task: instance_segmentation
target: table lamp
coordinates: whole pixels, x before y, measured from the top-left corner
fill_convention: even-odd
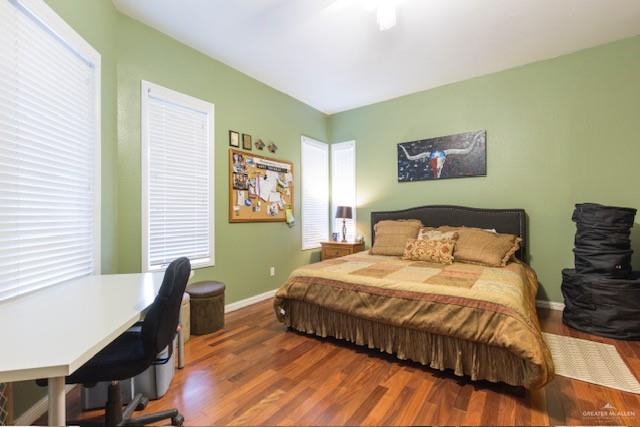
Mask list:
[[[338,219],[343,219],[342,232],[342,242],[346,242],[346,219],[352,219],[352,207],[348,206],[338,206],[337,208],[335,217]]]

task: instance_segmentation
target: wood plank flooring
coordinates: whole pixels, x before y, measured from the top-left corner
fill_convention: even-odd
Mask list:
[[[431,370],[415,363],[399,361],[390,356],[332,339],[324,339],[288,331],[274,319],[271,300],[228,314],[225,329],[209,336],[192,337],[185,349],[185,368],[177,372],[168,394],[160,400],[151,402],[143,413],[176,407],[184,414],[186,425],[480,425],[640,425],[640,396],[565,378],[559,377],[542,390],[532,391],[484,382],[474,383],[452,375]],[[560,311],[539,310],[543,329],[548,332],[614,344],[635,375],[640,377],[640,342],[626,342],[591,336],[568,328],[562,324]],[[69,418],[92,417],[102,414],[98,411],[80,413],[79,393],[76,389],[69,397]],[[599,410],[609,403],[619,411],[634,411],[635,415],[624,417],[596,416],[587,413]]]

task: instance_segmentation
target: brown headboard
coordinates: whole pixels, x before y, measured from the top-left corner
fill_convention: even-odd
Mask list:
[[[396,211],[376,212],[371,212],[371,227],[372,245],[375,240],[375,224],[380,220],[420,219],[425,226],[436,227],[445,225],[454,226],[462,226],[493,229],[500,233],[507,233],[517,235],[522,239],[521,248],[516,254],[517,259],[527,262],[527,225],[526,214],[523,209],[488,209],[443,205],[434,205],[432,206],[425,206]]]

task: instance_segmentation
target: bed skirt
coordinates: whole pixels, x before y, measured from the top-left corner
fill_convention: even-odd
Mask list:
[[[441,371],[450,370],[457,376],[468,376],[472,380],[485,380],[496,383],[501,382],[514,386],[528,387],[530,379],[535,376],[536,367],[505,349],[448,336],[434,334],[424,331],[385,324],[377,321],[357,317],[337,312],[312,304],[295,300],[286,300],[287,313],[279,313],[279,319],[287,326],[299,331],[323,337],[333,337],[393,355],[402,360],[411,360]]]

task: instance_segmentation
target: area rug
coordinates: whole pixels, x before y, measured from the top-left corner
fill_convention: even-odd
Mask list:
[[[567,377],[607,387],[632,393],[640,394],[640,384],[621,357],[614,346],[586,340],[546,333],[542,333],[550,349],[555,366],[556,374]]]

